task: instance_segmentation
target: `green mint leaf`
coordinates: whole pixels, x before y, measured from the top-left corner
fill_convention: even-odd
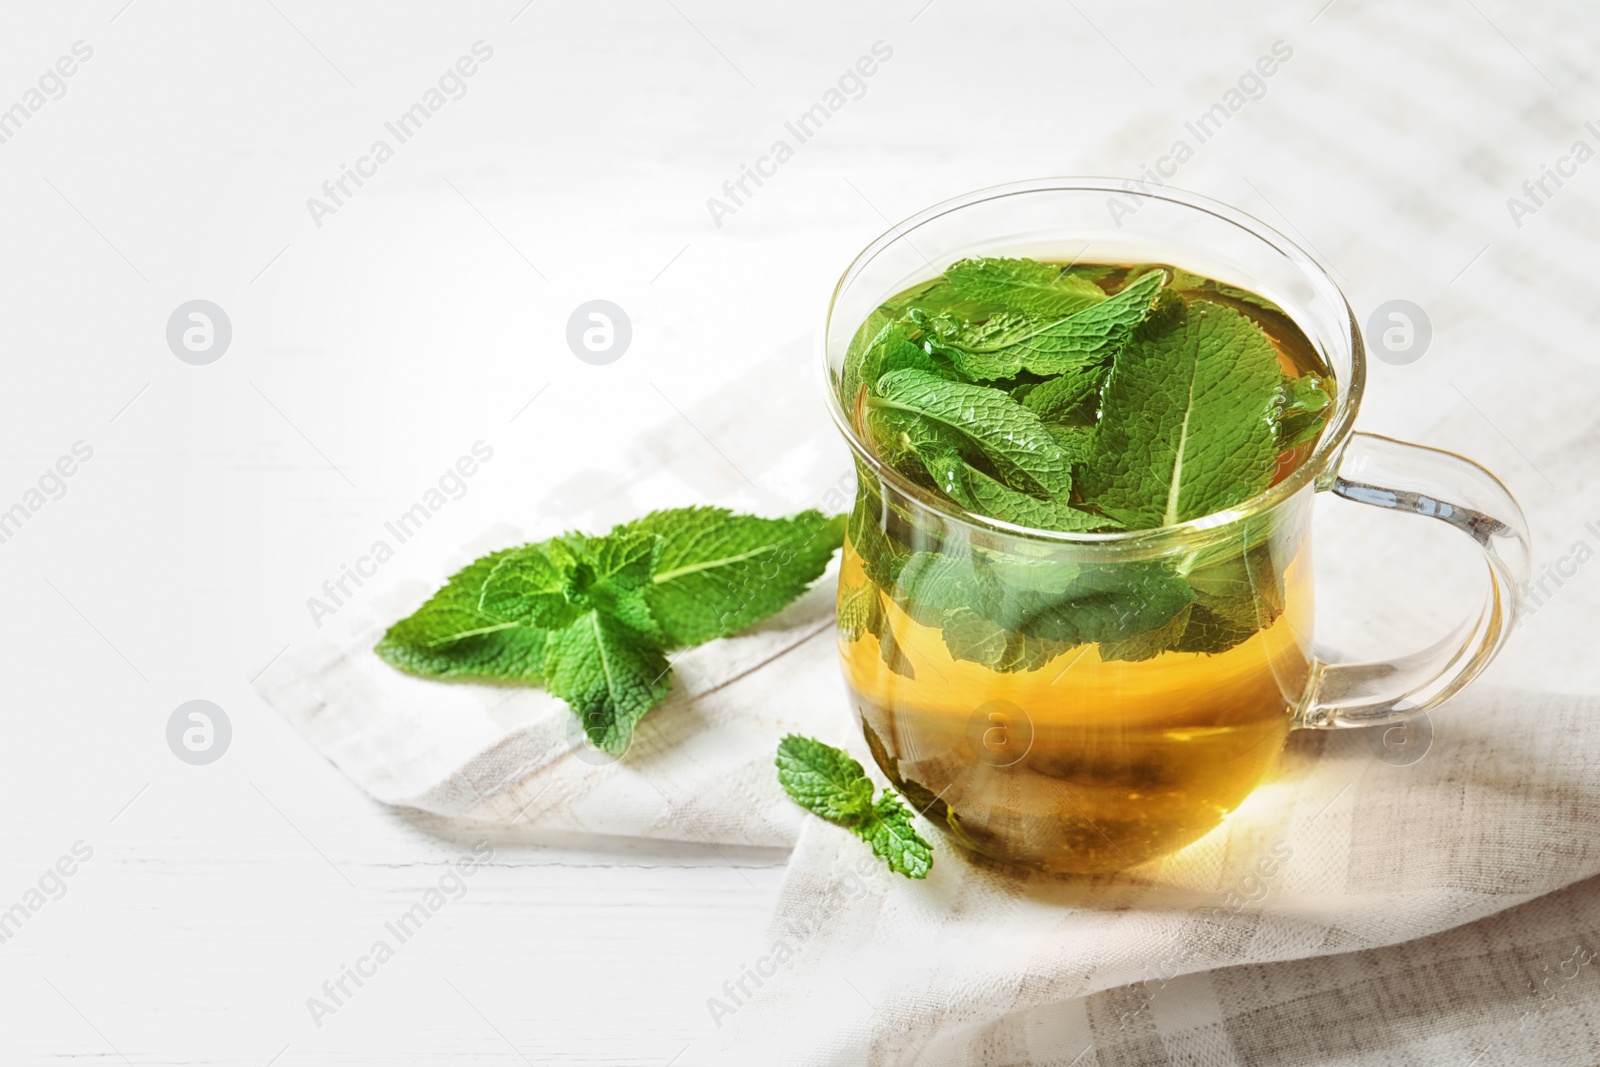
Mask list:
[[[999,618],[1004,592],[993,574],[993,568],[983,556],[956,551],[929,551],[913,552],[906,557],[897,578],[895,599],[915,621],[928,626],[938,625],[947,613],[960,607],[971,607]]]
[[[1045,560],[1022,560],[997,555],[982,563],[1000,596],[984,605],[988,616],[1010,630],[1071,645],[1125,640],[1163,625],[1197,597],[1187,581],[1162,560],[1098,564]]]
[[[623,525],[600,537],[577,534],[566,535],[561,541],[573,547],[575,557],[593,567],[591,585],[577,589],[580,594],[603,589],[641,590],[652,580],[657,567],[658,553],[665,549],[658,531]]]
[[[846,538],[870,581],[883,588],[891,587],[906,552],[885,533],[883,524],[888,520],[889,513],[878,486],[877,474],[856,461],[857,497],[847,519]]]
[[[969,464],[955,451],[929,450],[920,457],[939,490],[971,512],[1030,528],[1072,532],[1090,531],[1117,527],[1121,524],[1107,517],[1091,514],[1069,505],[1043,500],[1012,490]]]
[[[899,758],[890,754],[868,718],[863,717],[861,721],[864,736],[874,760],[900,793],[913,807],[916,811],[931,822],[947,816],[949,811],[938,794],[902,773]]]
[[[878,637],[880,642],[880,659],[891,671],[910,680],[915,680],[917,676],[915,666],[894,632],[885,619]]]
[[[548,630],[562,629],[591,608],[607,611],[618,610],[617,604],[648,582],[660,538],[650,534],[630,533],[594,537],[574,532],[540,543],[509,551],[498,561],[483,587],[478,609],[486,615]]]
[[[1163,264],[1142,264],[1129,268],[1123,279],[1124,288],[1135,281],[1151,274],[1164,276],[1168,287],[1174,290],[1185,291],[1198,290],[1209,287],[1209,281],[1202,276],[1182,269]]]
[[[1088,424],[1094,422],[1099,392],[1106,375],[1106,368],[1095,364],[1070,369],[1059,376],[1048,379],[1029,390],[1022,400],[1023,404],[1047,423],[1067,423]]]
[[[942,635],[947,648],[953,658],[976,663],[996,672],[1007,673],[1039,669],[1074,647],[1077,643],[1035,636],[1007,628],[969,607],[962,606],[947,611],[942,621]]]
[[[479,558],[455,574],[414,613],[391,626],[385,636],[385,641],[393,639],[412,645],[437,645],[489,629],[504,628],[504,620],[487,617],[478,609],[484,584],[498,563],[518,549],[505,549]]]
[[[875,788],[859,763],[843,751],[807,737],[790,734],[780,742],[776,759],[779,782],[791,799],[807,810],[828,820],[848,824],[872,811]]]
[[[1159,560],[1110,564],[1082,564],[1042,559],[1024,559],[998,554],[927,551],[909,555],[899,575],[897,601],[918,623],[940,626],[951,655],[1007,672],[1037,669],[1065,651],[1082,644],[1123,641],[1163,626],[1196,598],[1196,591],[1166,563]]]
[[[1213,287],[1218,294],[1252,305],[1266,311],[1283,314],[1282,309],[1274,303],[1252,292],[1220,283],[1214,283]]]
[[[862,375],[861,370],[868,352],[882,337],[885,329],[901,316],[899,305],[885,304],[874,309],[853,335],[838,380],[839,396],[847,408],[853,406],[864,384],[869,384],[872,379]]]
[[[1102,413],[1092,454],[1080,470],[1084,496],[1131,528],[1151,528],[1185,521],[1226,509],[1264,490],[1273,478],[1278,450],[1272,418],[1281,377],[1275,348],[1256,324],[1235,310],[1200,300],[1137,335],[1117,357],[1102,395]]]
[[[838,602],[837,613],[840,636],[846,643],[853,643],[869,633],[879,640],[880,660],[892,671],[913,681],[916,676],[915,668],[896,638],[888,619],[881,590],[869,580],[857,589],[847,591],[842,588]]]
[[[1047,380],[1027,392],[1023,405],[1039,414],[1047,429],[1061,447],[1074,467],[1086,461],[1092,453],[1101,391],[1109,369],[1100,364],[1076,369]],[[1106,528],[1122,528],[1122,523],[1105,516],[1104,521]]]
[[[907,368],[881,377],[868,401],[869,418],[881,411],[905,412],[935,422],[959,435],[967,446],[983,456],[1011,487],[1064,501],[1071,491],[1070,465],[1064,453],[1036,415],[1022,406],[1001,390],[947,380],[921,371]]]
[[[1217,654],[1231,649],[1276,620],[1285,608],[1283,576],[1273,557],[1271,541],[1263,540],[1244,551],[1237,545],[1217,545],[1202,551],[1186,578],[1196,598],[1162,627],[1115,642],[1101,642],[1100,658],[1133,661],[1148,659],[1165,651]]]
[[[1075,467],[1087,460],[1092,453],[1095,434],[1095,426],[1066,425],[1046,422],[1046,427],[1063,451],[1071,465]],[[1103,520],[1106,528],[1123,528],[1123,524],[1108,517]]]
[[[569,596],[576,562],[563,544],[552,541],[504,551],[484,584],[477,609],[486,616],[543,629],[558,629],[570,624],[584,609]],[[552,551],[561,561],[552,559]]]
[[[984,306],[966,312],[951,308],[933,315],[922,308],[913,307],[906,312],[908,329],[922,345],[931,361],[937,357],[966,377],[989,380],[1010,377],[1017,372],[1006,367],[992,371],[966,353],[999,351],[1014,345],[1039,332],[1039,323],[1020,312]]]
[[[853,827],[854,832],[871,846],[874,855],[886,861],[890,870],[912,879],[925,879],[933,864],[932,845],[915,831],[909,812],[894,794],[886,790],[873,807],[871,816]]]
[[[982,451],[972,448],[963,435],[945,425],[915,414],[889,409],[878,409],[870,421],[877,455],[913,481],[930,487],[974,513],[1033,528],[1074,531],[1120,527],[1115,520],[1081,511],[1077,508],[1017,492],[968,461],[962,451],[982,456]],[[1086,454],[1091,427],[1047,427],[1069,463]]]
[[[1279,448],[1293,448],[1315,439],[1321,432],[1331,414],[1334,399],[1329,390],[1331,383],[1325,379],[1314,375],[1304,375],[1296,378],[1285,378],[1282,387],[1282,403],[1278,415]]]
[[[1031,317],[1043,319],[1063,318],[1105,300],[1107,295],[1094,281],[1074,272],[1065,272],[1061,266],[1028,259],[1002,258],[965,259],[951,265],[944,275],[956,292],[967,299],[991,302],[1013,308]]]
[[[1186,577],[1197,598],[1182,614],[1182,630],[1169,626],[1160,634],[1147,635],[1145,639],[1152,646],[1164,637],[1156,651],[1168,650],[1207,654],[1224,653],[1273,623],[1285,608],[1285,588],[1282,570],[1274,557],[1269,528],[1247,531],[1238,543],[1214,545],[1199,551],[1190,562]],[[1136,658],[1128,654],[1119,658]]]
[[[442,679],[506,679],[539,685],[545,656],[545,633],[482,614],[478,606],[484,584],[499,561],[514,550],[503,550],[478,559],[456,574],[416,612],[391,626],[374,650],[390,665],[412,674]]]
[[[1102,661],[1142,662],[1177,648],[1189,627],[1193,608],[1193,604],[1186,604],[1177,614],[1160,626],[1148,631],[1117,640],[1101,641],[1097,647],[1098,655]]]
[[[717,507],[692,507],[655,512],[614,531],[612,537],[647,535],[660,542],[645,597],[651,612],[664,633],[667,647],[690,646],[737,633],[787,606],[820,576],[843,539],[845,516],[829,518],[814,510],[776,519],[737,514]]]
[[[1199,551],[1187,567],[1187,578],[1191,586],[1202,596],[1227,597],[1262,595],[1281,605],[1283,597],[1283,575],[1273,556],[1273,543],[1270,537],[1270,528],[1248,531],[1248,536],[1236,543],[1218,545]]]
[[[943,323],[965,323],[980,324],[992,319],[1013,317],[1027,319],[1024,314],[1006,305],[982,299],[973,299],[963,295],[947,280],[942,277],[899,303],[896,319],[902,323],[918,324],[931,320]]]
[[[1143,264],[1129,269],[1123,280],[1125,286],[1150,273],[1165,273],[1167,287],[1178,292],[1204,298],[1219,295],[1235,300],[1241,300],[1255,307],[1267,310],[1278,311],[1276,306],[1255,294],[1220,283],[1184,269],[1162,264]]]
[[[635,724],[670,691],[669,664],[650,633],[636,626],[643,601],[635,602],[629,618],[591,609],[566,628],[549,634],[545,666],[547,689],[568,703],[579,718],[592,744],[610,753],[625,751]]]
[[[933,866],[932,846],[915,831],[910,813],[889,789],[873,801],[874,787],[859,763],[844,751],[803,736],[790,734],[780,742],[775,760],[779,782],[789,797],[806,810],[848,829],[870,845],[874,854],[885,861],[890,869],[909,878],[924,879]]]
[[[1069,316],[1018,331],[1014,329],[995,340],[983,341],[960,337],[952,343],[939,338],[928,340],[936,352],[949,358],[966,377],[982,380],[1009,378],[1024,370],[1041,375],[1057,375],[1072,369],[1105,361],[1124,347],[1133,331],[1147,316],[1164,279],[1161,272],[1153,272],[1132,283],[1115,296]]]
[[[855,642],[867,634],[879,635],[883,625],[880,591],[876,585],[869,581],[853,589],[841,588],[836,611],[840,637],[847,643]]]
[[[662,541],[656,534],[626,530],[599,537],[574,532],[506,554],[494,566],[483,588],[480,604],[519,617],[528,631],[545,633],[544,686],[571,706],[593,744],[611,753],[625,751],[635,723],[669,692],[668,664],[661,650],[665,638],[646,604],[645,590]]]
[[[531,685],[542,685],[547,633],[542,630],[516,625],[460,638],[454,641],[429,644],[412,644],[388,634],[376,647],[377,654],[392,666],[411,674],[435,679],[463,681],[505,681]]]
[[[968,451],[978,457],[983,453],[971,444],[966,437],[948,426],[914,413],[883,407],[872,408],[867,421],[875,452],[884,461],[911,480],[931,488],[938,488],[926,467],[925,457],[932,453]]]
[[[841,587],[837,608],[837,616],[840,636],[847,643],[854,643],[869,633],[878,640],[880,659],[893,672],[914,681],[916,675],[914,665],[898,642],[888,617],[881,589],[870,579],[857,589],[847,590]]]
[[[1272,622],[1276,615],[1271,613],[1270,601],[1249,594],[1235,597],[1201,597],[1191,607],[1189,621],[1181,637],[1173,646],[1178,652],[1217,654],[1235,647]]]
[[[983,316],[1001,309],[990,306],[980,306],[962,299],[942,276],[896,296],[873,310],[852,337],[840,375],[840,395],[848,406],[852,405],[863,387],[871,384],[891,367],[872,373],[863,373],[873,347],[891,348],[896,339],[908,336],[906,324],[909,310],[915,307],[925,314],[936,315],[953,308],[960,308],[963,315]],[[880,353],[872,356],[874,362],[881,357]]]
[[[866,347],[860,357],[846,364],[845,397],[853,400],[858,394],[863,384],[870,385],[884,374],[900,369],[913,368],[939,374],[942,368],[923,346],[912,340],[907,326],[897,322],[892,322],[885,325]]]

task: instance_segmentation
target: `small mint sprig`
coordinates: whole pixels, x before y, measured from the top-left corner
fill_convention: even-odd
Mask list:
[[[780,742],[775,760],[779,781],[790,798],[810,812],[847,829],[869,844],[874,854],[886,862],[890,870],[915,879],[925,878],[933,865],[932,846],[915,831],[910,814],[893,791],[886,789],[874,802],[874,787],[859,763],[843,751],[808,737],[790,734]]]

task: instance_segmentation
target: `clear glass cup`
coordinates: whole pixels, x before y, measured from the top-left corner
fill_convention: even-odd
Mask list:
[[[1365,378],[1362,337],[1346,298],[1308,254],[1266,224],[1206,198],[1172,190],[1134,194],[1112,179],[1044,179],[979,191],[931,208],[890,229],[853,260],[834,292],[823,333],[829,409],[854,453],[859,481],[839,583],[839,641],[844,673],[875,760],[906,798],[965,846],[1002,860],[1052,872],[1100,872],[1131,867],[1182,848],[1216,827],[1270,772],[1291,730],[1370,726],[1402,720],[1436,707],[1473,679],[1498,652],[1515,623],[1518,585],[1528,577],[1529,541],[1524,514],[1502,484],[1484,468],[1455,454],[1353,430]],[[842,393],[844,365],[858,331],[883,301],[966,257],[993,255],[1118,264],[1163,262],[1260,295],[1277,304],[1309,340],[1337,382],[1336,408],[1310,456],[1286,478],[1237,508],[1160,529],[1089,534],[1033,530],[969,512],[913,483],[874,457]],[[1351,501],[1436,519],[1473,538],[1487,561],[1487,592],[1482,607],[1430,648],[1379,663],[1323,663],[1312,654],[1313,586],[1309,537],[1312,499],[1325,489]]]

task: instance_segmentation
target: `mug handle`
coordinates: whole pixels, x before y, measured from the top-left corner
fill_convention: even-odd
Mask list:
[[[1307,697],[1296,720],[1296,726],[1319,728],[1361,727],[1405,720],[1438,706],[1469,683],[1489,664],[1509,637],[1520,608],[1519,588],[1528,580],[1531,560],[1526,516],[1502,483],[1484,467],[1455,453],[1357,431],[1339,460],[1329,488],[1339,497],[1383,509],[1412,513],[1442,521],[1468,535],[1481,548],[1488,566],[1488,591],[1481,609],[1432,646],[1396,659],[1355,663],[1314,663]]]

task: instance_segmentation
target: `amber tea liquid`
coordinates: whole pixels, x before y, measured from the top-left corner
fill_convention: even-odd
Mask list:
[[[915,806],[977,850],[1001,859],[1054,871],[1096,872],[1123,869],[1186,845],[1212,829],[1249,794],[1273,766],[1291,725],[1291,713],[1309,678],[1310,654],[1300,635],[1310,634],[1312,597],[1308,558],[1295,558],[1284,574],[1284,611],[1275,621],[1220,655],[1168,652],[1142,662],[1102,661],[1092,644],[1073,649],[1038,670],[1004,673],[952,658],[937,628],[919,625],[891,602],[884,620],[915,672],[915,679],[889,669],[872,634],[841,645],[845,675],[875,755],[883,770]],[[867,582],[859,558],[847,542],[841,571],[841,597]]]

